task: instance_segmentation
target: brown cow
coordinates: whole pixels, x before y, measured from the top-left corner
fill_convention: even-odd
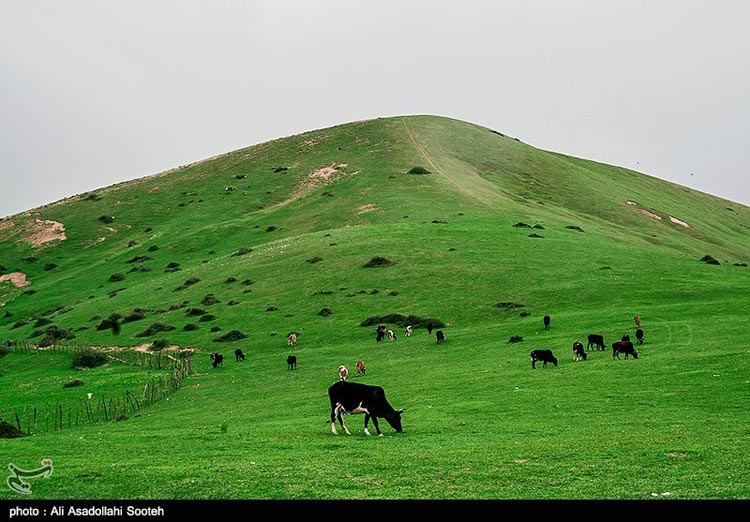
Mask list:
[[[358,360],[356,363],[356,376],[365,375],[366,369],[365,364],[362,360]]]

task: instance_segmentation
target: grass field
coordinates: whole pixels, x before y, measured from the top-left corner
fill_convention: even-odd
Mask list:
[[[196,351],[192,373],[178,392],[126,420],[3,441],[0,462],[33,467],[46,457],[54,460],[54,475],[33,483],[33,498],[322,499],[353,498],[436,499],[745,499],[750,497],[750,364],[744,339],[750,287],[750,208],[627,170],[542,151],[488,129],[445,118],[422,116],[371,120],[311,132],[244,149],[157,176],[102,189],[0,221],[0,274],[23,272],[32,284],[22,287],[0,282],[0,339],[33,340],[40,316],[74,335],[76,344],[135,346],[161,338]],[[352,436],[331,435],[326,388],[335,381],[339,364],[349,365],[352,380],[383,386],[393,407],[406,409],[400,435],[381,422],[385,437],[365,437],[360,415],[346,418]],[[375,343],[375,327],[358,326],[368,317],[393,313],[437,318],[446,323],[446,342],[440,345],[420,327],[410,339],[395,325],[398,341]],[[590,353],[588,361],[572,362],[571,343],[601,332],[608,346],[626,333],[633,337],[637,312],[647,337],[637,360],[613,360],[611,350]],[[12,354],[0,359],[0,410],[35,398],[14,392],[22,381],[45,383],[39,368]],[[23,239],[33,232],[36,216],[65,224],[66,239],[33,246]],[[119,335],[95,327],[113,312],[125,316],[140,308],[143,318],[122,323]],[[552,348],[560,365],[531,370],[530,350]],[[298,370],[286,370],[286,334],[298,331]],[[391,267],[363,268],[377,254],[396,262]],[[224,367],[212,369],[207,355],[214,350],[225,354]],[[237,342],[213,342],[233,329],[249,336]],[[156,321],[175,329],[138,337]],[[367,363],[367,376],[353,377],[357,358]],[[248,354],[245,363],[233,362],[236,346]],[[699,261],[706,254],[718,259],[719,266]],[[507,309],[494,305],[512,301],[524,307]],[[551,329],[544,331],[542,316],[551,315]],[[13,498],[14,492],[0,488],[0,498]],[[430,174],[406,174],[417,165]],[[178,271],[164,272],[170,263],[179,263]],[[519,221],[538,228],[513,227]]]

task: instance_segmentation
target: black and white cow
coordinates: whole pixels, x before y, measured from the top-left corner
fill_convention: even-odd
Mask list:
[[[344,414],[355,414],[364,413],[364,433],[369,436],[368,425],[371,418],[378,436],[384,436],[379,427],[378,418],[384,418],[396,432],[402,432],[401,415],[404,409],[396,410],[388,403],[382,387],[352,382],[340,381],[331,385],[328,390],[331,407],[330,417],[332,434],[338,435],[335,424],[337,418],[341,427],[347,435],[351,434],[345,425],[343,418]]]
[[[439,344],[443,343],[445,340],[445,336],[442,330],[437,330],[436,333],[436,343]]]
[[[588,339],[587,350],[594,346],[598,350],[603,350],[607,347],[604,342],[603,336],[598,334],[589,334]]]
[[[532,368],[535,369],[535,365],[537,361],[543,362],[543,367],[546,367],[548,362],[552,362],[556,367],[558,363],[557,358],[553,354],[551,350],[547,349],[536,349],[531,352],[530,355],[532,363]]]
[[[238,348],[238,349],[235,350],[235,354],[236,362],[244,361],[245,359],[245,355],[242,351],[242,350]]]
[[[636,339],[638,344],[643,344],[644,340],[644,333],[642,329],[638,328],[635,333]]]
[[[633,343],[629,341],[617,341],[612,344],[613,358],[620,359],[619,354],[624,352],[625,356],[626,360],[630,354],[634,359],[638,359],[638,352],[634,348]]]
[[[223,355],[219,353],[210,353],[210,358],[213,368],[217,368],[219,366],[223,366]]]
[[[577,341],[572,344],[573,356],[573,361],[586,360],[587,358],[587,353],[585,352],[583,344]]]

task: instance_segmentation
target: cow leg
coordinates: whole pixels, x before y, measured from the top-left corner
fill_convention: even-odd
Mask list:
[[[351,434],[345,424],[344,421],[343,416],[344,418],[345,411],[344,407],[340,404],[338,404],[336,408],[337,410],[337,417],[339,421],[339,423],[341,427],[347,435],[351,435]]]
[[[371,435],[368,430],[368,425],[370,418],[370,417],[369,413],[365,413],[364,422],[364,433],[368,436],[370,436]],[[374,418],[373,419],[373,423],[375,423]]]
[[[332,408],[330,417],[331,421],[331,426],[332,434],[337,435],[338,435],[338,431],[337,433],[335,422],[336,423],[336,407]]]
[[[381,431],[379,427],[379,424],[376,416],[371,416],[372,420],[372,422],[376,430],[376,432],[379,437],[383,437],[383,433]]]
[[[532,369],[535,369],[535,363],[536,361],[533,357],[532,359]]]

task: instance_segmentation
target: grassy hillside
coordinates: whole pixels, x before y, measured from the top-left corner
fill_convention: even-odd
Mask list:
[[[627,170],[543,151],[489,129],[447,118],[416,116],[358,122],[272,141],[157,175],[84,194],[0,221],[0,274],[23,273],[30,285],[0,282],[0,339],[40,340],[51,325],[67,331],[78,344],[136,346],[161,338],[197,350],[193,374],[179,392],[127,421],[10,440],[0,445],[0,461],[35,463],[47,456],[56,463],[53,478],[34,482],[34,496],[46,498],[582,498],[748,498],[748,483],[748,350],[742,343],[747,312],[750,208]],[[402,435],[385,426],[385,438],[363,437],[361,415],[347,418],[352,437],[331,435],[326,390],[341,363],[352,367],[360,357],[369,365],[362,382],[383,385],[393,406],[407,408]],[[634,330],[633,314],[640,314],[647,337],[637,360],[612,360],[611,351],[592,353],[587,361],[573,363],[570,346],[590,333],[603,333],[607,344]],[[375,343],[375,328],[358,326],[366,318],[394,313],[436,318],[445,323],[446,344],[440,345],[420,327],[410,339],[395,324],[396,343]],[[560,366],[532,370],[528,353],[535,348],[553,348]],[[298,331],[298,370],[286,370],[286,333]],[[96,326],[115,312],[124,318],[119,335]],[[22,379],[4,358],[0,360],[3,381]],[[213,341],[234,329],[249,336],[227,344]],[[224,368],[210,368],[209,351],[225,353]],[[363,268],[376,255],[396,262],[389,267]],[[157,321],[175,329],[139,336]],[[232,354],[239,346],[249,359],[235,364]],[[699,261],[706,254],[718,259],[718,266]],[[541,324],[545,313],[553,318],[549,332]],[[507,343],[511,335],[523,335],[523,343]],[[517,308],[497,307],[502,301],[522,304]],[[417,166],[427,174],[408,173]]]

